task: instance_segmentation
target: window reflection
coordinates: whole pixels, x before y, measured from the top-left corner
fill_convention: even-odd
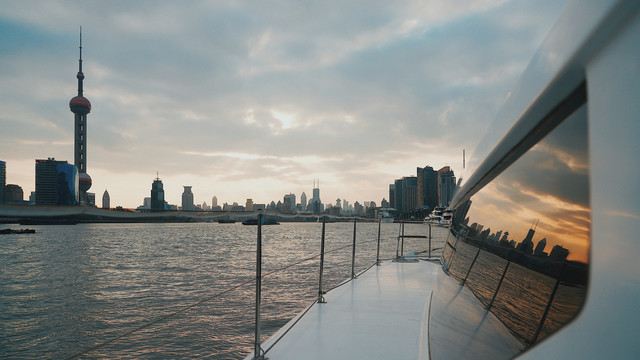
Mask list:
[[[539,341],[571,320],[578,312],[584,301],[586,292],[590,221],[586,105],[576,111],[541,141],[468,201],[456,208],[454,220],[442,259],[444,270],[471,290],[477,299],[503,323],[525,348]],[[508,359],[518,354],[505,354]]]

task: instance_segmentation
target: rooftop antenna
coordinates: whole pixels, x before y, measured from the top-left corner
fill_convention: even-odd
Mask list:
[[[465,167],[466,163],[465,165],[466,160],[465,149],[463,149],[463,162],[462,166],[464,170],[465,168]]]

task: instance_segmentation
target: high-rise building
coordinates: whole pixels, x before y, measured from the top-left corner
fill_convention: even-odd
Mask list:
[[[214,208],[218,206],[218,200],[216,196],[213,196],[212,201],[212,208]]]
[[[308,210],[309,210],[315,214],[319,214],[324,212],[324,206],[321,201],[320,198],[319,180],[317,185],[314,179],[314,187],[312,191],[313,196],[311,200],[309,201]]]
[[[544,251],[544,250],[546,246],[546,238],[544,238],[540,240],[536,246],[533,254],[536,256],[546,256],[546,254]]]
[[[165,210],[165,205],[163,185],[162,181],[157,177],[153,182],[151,192],[151,199],[150,210]]]
[[[194,197],[192,191],[192,186],[184,186],[183,185],[184,189],[182,196],[182,210],[185,211],[190,211],[195,210],[194,199]]]
[[[456,179],[454,173],[448,165],[438,170],[438,190],[439,206],[448,207],[452,199],[455,190],[456,184]]]
[[[395,181],[395,207],[400,214],[406,214],[413,210],[417,207],[417,177],[411,176],[409,177],[404,177]]]
[[[300,199],[301,201],[301,208],[302,210],[306,210],[307,204],[307,196],[305,192],[304,191],[301,195]]]
[[[86,165],[87,137],[87,115],[91,110],[91,104],[88,99],[83,96],[83,85],[84,75],[82,71],[82,33],[80,30],[79,63],[79,69],[76,77],[78,81],[78,91],[77,95],[71,99],[69,105],[70,109],[74,114],[74,164],[77,168],[79,173],[79,179],[80,203],[83,204],[87,203],[86,191],[90,189],[92,182],[90,177],[87,173]]]
[[[357,215],[364,215],[365,211],[364,207],[357,201],[356,201],[353,206],[354,208],[354,214]]]
[[[85,205],[95,207],[95,193],[91,192],[86,192],[86,198]]]
[[[296,195],[291,193],[287,195],[284,195],[283,202],[283,212],[287,213],[291,213],[295,212],[296,208]]]
[[[565,261],[569,253],[569,250],[560,245],[555,245],[552,249],[548,257],[551,260],[560,262]]]
[[[533,237],[535,233],[535,230],[530,228],[524,240],[516,246],[516,250],[519,250],[526,254],[531,255],[533,254],[534,246],[532,240]]]
[[[5,192],[6,180],[6,164],[4,161],[0,161],[0,204],[4,202],[5,198],[4,196]]]
[[[13,184],[6,184],[5,189],[5,202],[22,202],[24,199],[24,195],[23,190],[19,185]]]
[[[52,158],[46,160],[42,159],[36,160],[35,178],[36,198],[36,205],[65,205],[70,206],[77,205],[79,201],[79,181],[78,170],[76,166],[69,164],[65,161],[58,161]]]
[[[425,207],[432,211],[438,204],[438,173],[430,166],[426,166],[423,168],[417,167],[417,203],[418,207]]]
[[[108,192],[105,188],[105,192],[103,193],[102,200],[102,208],[105,209],[110,209],[110,197]]]
[[[395,197],[395,183],[389,185],[389,205],[388,207],[392,208],[396,208]]]
[[[401,210],[403,206],[402,201],[402,179],[396,179],[394,182],[394,202],[393,200],[394,205],[393,207],[397,210],[398,214],[403,213],[403,211]]]
[[[247,199],[246,202],[246,211],[253,211],[253,200],[251,199]]]

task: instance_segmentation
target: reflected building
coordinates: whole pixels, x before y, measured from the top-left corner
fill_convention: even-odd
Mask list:
[[[547,256],[547,254],[544,250],[546,246],[546,238],[544,238],[540,240],[535,248],[534,252],[534,256]]]
[[[53,158],[36,160],[35,180],[36,194],[36,205],[63,205],[70,206],[77,205],[79,201],[79,176],[77,167],[66,162],[68,161],[58,161]]]
[[[522,242],[517,245],[516,250],[518,250],[526,254],[531,255],[533,254],[533,242],[532,240],[535,233],[535,229],[529,229],[527,234],[525,238]]]
[[[549,255],[549,259],[553,261],[562,262],[566,260],[569,254],[569,250],[560,245],[555,245],[552,249]]]

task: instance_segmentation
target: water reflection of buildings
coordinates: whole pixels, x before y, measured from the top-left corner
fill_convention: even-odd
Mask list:
[[[492,253],[533,270],[555,278],[561,276],[568,281],[577,284],[585,284],[587,276],[587,265],[582,262],[567,260],[570,250],[560,245],[554,245],[549,253],[545,252],[547,245],[546,236],[534,244],[535,227],[530,228],[522,242],[517,242],[509,237],[509,232],[501,230],[493,233],[490,228],[484,229],[483,225],[476,223],[467,226],[468,218],[457,226],[459,234],[463,236],[464,241],[481,249]]]

